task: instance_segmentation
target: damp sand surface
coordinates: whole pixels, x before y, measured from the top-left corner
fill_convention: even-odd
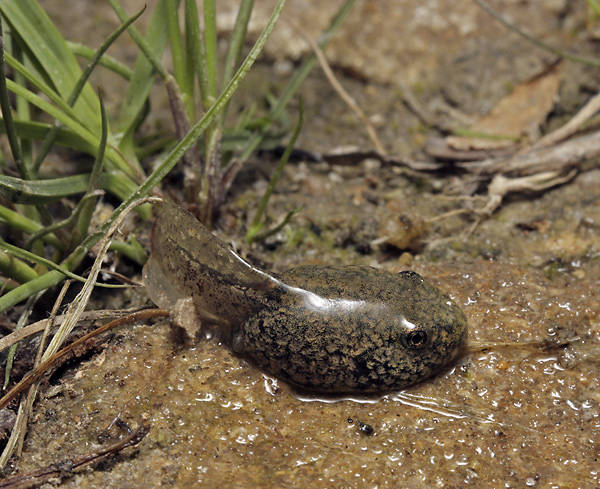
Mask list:
[[[415,267],[422,273],[431,276],[461,304],[470,323],[472,338],[483,341],[515,341],[555,335],[576,335],[583,341],[555,351],[541,352],[507,349],[485,351],[463,357],[451,370],[401,393],[384,397],[376,402],[300,400],[283,384],[274,382],[211,341],[185,348],[175,342],[168,323],[137,326],[118,332],[104,352],[62,379],[63,393],[41,402],[26,445],[47,447],[41,455],[23,460],[23,469],[36,467],[56,457],[67,458],[95,449],[99,435],[117,414],[132,427],[144,419],[153,429],[139,447],[65,481],[64,487],[142,487],[150,479],[154,487],[189,487],[200,483],[210,487],[396,487],[399,480],[404,487],[459,487],[467,483],[485,487],[592,487],[597,486],[600,433],[598,304],[588,281],[565,277],[551,281],[535,269],[479,260],[469,264]]]

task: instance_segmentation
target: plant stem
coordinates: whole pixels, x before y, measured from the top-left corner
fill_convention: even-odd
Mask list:
[[[263,226],[263,218],[269,200],[280,178],[287,163],[301,130],[303,122],[303,108],[302,99],[299,100],[299,110],[298,121],[291,138],[272,176],[260,202],[257,211],[249,228],[246,234],[246,241],[251,244],[256,238]]]
[[[139,12],[122,23],[102,44],[95,53],[77,81],[67,100],[67,105],[73,108],[85,85],[94,69],[100,62],[104,54],[119,36],[136,20],[142,15],[146,8],[145,5]],[[47,155],[54,144],[60,125],[56,120],[52,129],[47,135],[37,156],[33,167],[36,174]],[[138,166],[137,171],[142,170]]]
[[[0,16],[0,105],[5,123],[7,136],[13,157],[15,165],[22,179],[29,180],[31,177],[29,170],[24,163],[21,150],[21,146],[18,139],[13,122],[12,109],[9,102],[6,81],[4,49],[4,37],[2,23],[2,19]]]
[[[600,59],[593,58],[574,54],[568,52],[549,45],[531,36],[506,20],[486,3],[482,0],[475,0],[478,5],[494,18],[511,30],[531,43],[561,58],[570,60],[575,62],[597,67],[600,66]]]
[[[317,61],[316,54],[311,54],[304,63],[290,82],[277,102],[270,112],[268,121],[263,127],[248,143],[240,158],[242,161],[246,161],[254,152],[258,148],[271,125],[279,118],[298,89],[310,72]],[[328,29],[321,37],[318,44],[323,51],[344,22],[357,0],[347,0],[334,17]]]

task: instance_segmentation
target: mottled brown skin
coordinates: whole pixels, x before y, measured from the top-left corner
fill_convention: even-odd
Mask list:
[[[290,292],[273,295],[265,307],[243,324],[234,345],[268,373],[291,384],[308,390],[335,393],[376,393],[401,389],[429,377],[457,356],[465,342],[467,334],[467,322],[461,310],[445,295],[427,283],[417,273],[408,271],[395,274],[369,267],[305,266],[289,270],[280,277],[283,283],[312,292],[324,298],[367,302],[360,307],[349,311],[342,309],[328,312],[317,308],[308,307],[302,294]],[[408,328],[406,321],[417,327]]]
[[[408,271],[397,274],[369,267],[304,266],[289,270],[279,276],[267,274],[246,263],[227,245],[209,232],[190,214],[171,203],[164,203],[152,233],[152,253],[144,271],[146,287],[153,301],[162,307],[174,307],[180,299],[191,298],[200,319],[213,330],[239,354],[249,359],[267,373],[302,389],[329,394],[370,394],[402,389],[433,375],[460,353],[467,336],[467,322],[462,312],[450,298],[424,281],[417,273]]]

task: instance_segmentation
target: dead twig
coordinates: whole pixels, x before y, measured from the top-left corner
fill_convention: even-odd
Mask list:
[[[114,444],[88,453],[70,460],[66,460],[49,466],[26,473],[0,480],[0,488],[15,488],[27,484],[39,483],[51,477],[59,477],[70,474],[76,469],[96,462],[110,455],[116,454],[125,449],[139,444],[150,431],[150,426],[140,423],[138,428],[128,436],[122,440]]]
[[[326,58],[323,52],[315,41],[301,28],[289,19],[284,19],[305,41],[314,53],[320,65],[330,84],[342,99],[349,107],[361,120],[373,145],[378,153],[385,155],[386,153],[370,120],[362,110],[351,95],[346,91],[337,79]]]
[[[549,172],[556,172],[565,173],[573,169],[579,168],[583,163],[599,156],[600,152],[600,131],[594,133],[580,136],[550,147],[534,148],[527,152],[508,157],[494,158],[476,162],[467,162],[457,163],[460,167],[472,173],[484,176],[504,175],[509,176],[525,176]]]
[[[51,321],[51,318],[42,320],[18,330],[0,339],[0,353],[14,344],[28,337],[36,334],[44,330]],[[134,308],[126,310],[101,310],[84,312],[80,317],[79,322],[83,322],[99,320],[120,318],[147,308]],[[57,324],[62,324],[66,318],[66,314],[55,316],[54,321]]]
[[[477,212],[480,215],[467,232],[466,236],[472,234],[481,221],[491,215],[501,204],[504,197],[510,193],[528,191],[534,191],[538,192],[565,183],[573,178],[579,171],[575,169],[565,175],[559,171],[540,173],[519,178],[507,178],[500,174],[494,176],[488,187],[488,201],[485,207]]]
[[[547,134],[536,142],[532,147],[533,148],[548,147],[566,139],[574,134],[581,129],[581,126],[594,116],[600,109],[600,94],[597,94],[591,99],[587,103],[569,122],[552,132]]]
[[[90,339],[114,328],[142,320],[169,316],[169,311],[165,309],[146,309],[112,321],[104,325],[70,344],[45,360],[35,369],[30,372],[4,396],[0,400],[0,409],[6,407],[10,402],[38,379],[59,359]]]

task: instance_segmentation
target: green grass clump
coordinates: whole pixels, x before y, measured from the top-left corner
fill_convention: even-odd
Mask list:
[[[58,283],[75,270],[87,252],[97,243],[124,208],[136,200],[146,196],[179,161],[183,162],[184,184],[188,199],[199,204],[201,218],[209,227],[214,223],[229,187],[241,165],[265,142],[271,144],[282,136],[270,132],[273,125],[285,115],[285,108],[315,63],[315,56],[310,56],[277,100],[272,98],[270,114],[259,119],[245,117],[231,130],[225,128],[226,110],[231,97],[258,56],[281,14],[285,0],[280,0],[262,33],[247,56],[242,61],[242,49],[254,1],[242,0],[226,58],[219,67],[216,39],[216,1],[208,0],[203,3],[202,24],[195,0],[183,0],[184,22],[178,16],[179,0],[158,0],[144,37],[133,25],[144,9],[129,18],[117,0],[107,0],[123,22],[98,49],[67,43],[36,0],[0,0],[0,18],[7,27],[3,42],[0,78],[0,99],[4,116],[0,129],[8,135],[13,164],[5,163],[0,169],[0,219],[8,230],[0,262],[0,312]],[[178,141],[174,142],[151,174],[146,174],[138,155],[148,153],[136,132],[148,113],[150,90],[158,76],[168,93]],[[89,76],[98,65],[106,67],[129,82],[118,112],[107,117],[100,96],[88,83]],[[48,154],[55,147],[69,148],[90,155],[76,175],[39,178]],[[105,53],[109,47],[126,30],[141,49],[134,66],[131,70]],[[96,229],[89,228],[98,197],[104,192],[109,193],[121,203],[110,217]],[[325,46],[345,19],[356,0],[347,0],[322,37],[321,46]],[[112,246],[140,264],[146,258],[134,237],[127,242],[115,242]],[[268,199],[267,194],[248,234],[249,243],[265,235],[261,228]],[[173,59],[173,75],[167,71],[159,59],[168,45]],[[136,210],[143,219],[151,217],[148,205]],[[81,70],[75,54],[89,58],[87,66]],[[19,255],[6,245],[6,240],[23,250]],[[224,162],[224,148],[232,154],[236,157]],[[10,107],[9,96],[14,97],[16,108]],[[74,202],[72,208],[64,205],[65,199]],[[49,259],[55,265],[49,268],[44,259]],[[5,75],[6,69],[12,70],[11,79]]]
[[[188,128],[161,163],[150,175],[146,175],[137,156],[136,130],[147,113],[149,92],[157,73],[162,77],[172,99],[174,118],[181,116],[177,111],[181,104],[191,106],[173,78],[158,62],[158,56],[165,48],[169,30],[167,19],[172,20],[178,1],[158,1],[145,38],[134,35],[142,51],[132,71],[119,69],[118,74],[127,76],[130,82],[119,112],[109,124],[100,97],[87,82],[89,75],[102,59],[105,66],[114,66],[103,53],[144,11],[126,19],[95,53],[86,68],[81,70],[72,50],[35,0],[0,1],[0,15],[9,33],[1,37],[4,45],[0,77],[0,100],[4,117],[0,126],[8,136],[14,164],[5,164],[0,179],[0,220],[4,222],[13,242],[23,251],[19,255],[4,239],[0,244],[3,251],[0,261],[3,294],[0,298],[0,312],[62,281],[68,272],[72,272],[126,206],[149,193],[215,122],[260,52],[276,23],[285,2],[280,0],[267,26],[250,52],[204,112],[204,116],[194,124],[187,122]],[[72,176],[41,179],[39,174],[49,150],[57,145],[89,154],[94,163],[91,169]],[[123,202],[97,230],[90,230],[90,222],[100,191],[108,192]],[[134,242],[117,244],[118,249],[140,263],[144,261],[139,245]],[[60,202],[69,197],[77,197],[75,208],[60,210]],[[16,111],[9,105],[9,92],[16,96]],[[49,259],[61,268],[50,269],[42,260]],[[138,210],[143,219],[150,216],[148,207]],[[15,79],[5,77],[5,67],[10,67]],[[116,11],[123,13],[117,2],[110,0]],[[47,207],[51,204],[55,206],[51,215]],[[33,120],[33,113],[44,115]],[[57,220],[54,215],[67,216]],[[33,139],[41,142],[34,146]],[[30,262],[39,263],[32,268]]]

